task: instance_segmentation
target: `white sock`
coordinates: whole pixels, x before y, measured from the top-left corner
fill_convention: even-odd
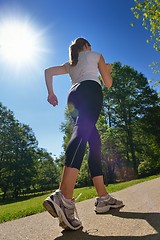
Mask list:
[[[105,196],[99,197],[103,200],[109,200],[110,198],[110,196],[107,192],[107,195]]]
[[[70,204],[73,203],[73,199],[68,199],[63,196],[65,195],[62,195],[64,200],[66,200],[64,201]]]

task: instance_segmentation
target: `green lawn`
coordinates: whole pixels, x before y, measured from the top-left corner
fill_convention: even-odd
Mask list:
[[[45,194],[45,195],[34,197],[27,200],[19,201],[12,203],[5,204],[0,206],[0,223],[16,219],[34,214],[39,213],[44,211],[44,209],[42,205],[43,201],[49,194]],[[110,193],[118,191],[136,184],[142,182],[150,180],[155,178],[160,177],[160,175],[155,175],[157,176],[153,176],[141,179],[133,180],[132,181],[108,185],[107,189]],[[75,189],[74,194],[75,199],[81,192],[82,194],[78,201],[82,201],[88,199],[93,198],[96,196],[96,192],[94,188],[95,187],[86,187],[82,188],[79,188]]]

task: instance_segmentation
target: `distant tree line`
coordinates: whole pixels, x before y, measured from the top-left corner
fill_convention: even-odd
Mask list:
[[[97,126],[100,132],[102,144],[102,163],[104,176],[106,184],[118,181],[123,181],[139,177],[160,173],[160,115],[159,98],[155,90],[150,87],[147,80],[143,74],[126,65],[123,67],[121,63],[117,62],[113,64],[112,78],[113,76],[113,84],[112,88],[108,90],[103,86],[103,93],[104,95],[103,106],[100,117],[98,121]],[[44,149],[38,147],[38,143],[32,130],[28,125],[22,124],[16,120],[12,111],[8,109],[0,102],[0,187],[4,200],[8,192],[16,198],[19,194],[38,191],[43,191],[57,188],[59,183],[63,164],[64,164],[65,155],[63,152],[58,158],[54,159],[51,154]],[[77,187],[92,185],[92,182],[88,168],[87,158],[88,148],[87,148],[77,182]],[[64,152],[71,135],[73,126],[73,122],[66,108],[65,115],[65,120],[61,125],[61,130],[64,134],[63,146]]]
[[[53,188],[58,186],[59,173],[57,164],[54,161],[51,155],[43,149],[38,148],[38,143],[32,130],[28,125],[22,124],[17,121],[14,116],[13,112],[9,110],[4,106],[0,102],[0,188],[3,193],[3,198],[5,199],[7,193],[9,193],[16,198],[19,194],[23,192],[27,192],[39,190],[41,191]]]

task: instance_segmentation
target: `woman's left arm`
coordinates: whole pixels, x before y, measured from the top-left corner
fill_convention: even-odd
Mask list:
[[[45,69],[45,80],[48,92],[48,102],[54,106],[58,105],[58,100],[54,92],[53,87],[52,81],[52,77],[58,75],[66,74],[68,73],[67,70],[64,65],[60,66],[51,67],[47,69]]]
[[[52,81],[52,77],[58,75],[66,74],[68,73],[64,65],[60,66],[51,67],[47,69],[45,69],[45,80],[47,88],[49,94],[54,92],[53,90]]]

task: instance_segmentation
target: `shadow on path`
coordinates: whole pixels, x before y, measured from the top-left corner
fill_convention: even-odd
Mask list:
[[[129,236],[98,236],[94,235],[97,231],[98,233],[98,228],[96,229],[88,230],[85,232],[81,230],[75,231],[62,231],[63,236],[61,236],[54,239],[57,240],[82,240],[160,240],[160,213],[149,213],[129,212],[119,212],[119,210],[113,210],[108,213],[121,218],[134,219],[142,219],[147,221],[154,229],[157,233],[147,235],[143,236],[133,236],[135,235]],[[106,230],[107,228],[107,222],[106,224]]]

